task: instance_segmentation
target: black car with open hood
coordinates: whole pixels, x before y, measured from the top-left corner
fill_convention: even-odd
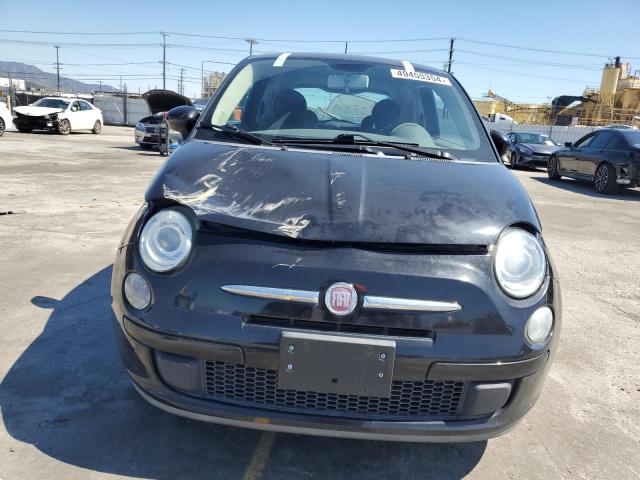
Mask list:
[[[148,149],[163,144],[165,134],[162,126],[165,113],[178,106],[191,106],[192,103],[190,99],[174,91],[161,89],[155,89],[147,92],[142,95],[148,106],[149,110],[152,115],[140,119],[137,124],[134,131],[134,138],[137,144],[144,149]]]
[[[157,407],[189,418],[242,427],[329,436],[410,441],[474,441],[499,435],[511,429],[535,403],[556,350],[561,320],[560,289],[535,210],[524,188],[499,161],[510,143],[502,133],[487,131],[462,86],[448,73],[407,62],[345,55],[285,54],[248,57],[232,70],[202,113],[185,104],[168,112],[168,123],[186,139],[156,174],[145,195],[145,201],[127,229],[115,257],[112,285],[115,331],[124,364],[139,394]]]

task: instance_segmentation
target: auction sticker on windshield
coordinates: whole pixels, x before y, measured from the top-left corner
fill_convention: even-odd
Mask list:
[[[448,78],[428,73],[421,72],[409,71],[401,69],[390,69],[392,77],[396,78],[409,79],[431,83],[451,86],[451,82]]]

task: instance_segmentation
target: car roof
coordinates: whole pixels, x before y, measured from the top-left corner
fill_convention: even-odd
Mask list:
[[[520,134],[535,134],[540,135],[549,136],[548,134],[539,132],[518,131],[517,131],[512,131],[507,133]]]
[[[350,61],[354,62],[371,63],[392,66],[405,69],[403,62],[408,62],[407,60],[401,60],[370,56],[332,53],[296,52],[289,53],[286,60],[294,59],[325,60],[339,62]],[[452,77],[452,75],[443,70],[417,63],[410,62],[415,68],[432,73]],[[261,59],[276,59],[283,53],[268,54],[256,55],[246,58],[245,61]]]

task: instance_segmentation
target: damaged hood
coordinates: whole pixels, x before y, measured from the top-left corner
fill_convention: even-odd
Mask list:
[[[408,160],[376,156],[360,156],[346,153],[291,150],[266,147],[241,147],[192,139],[176,150],[157,174],[146,193],[146,201],[169,199],[191,208],[199,219],[254,231],[302,239],[345,242],[485,245],[494,244],[503,228],[515,222],[526,222],[539,229],[538,217],[524,189],[505,167],[497,163],[464,162],[423,159]]]
[[[58,108],[47,107],[33,106],[22,106],[20,107],[15,107],[14,112],[22,115],[31,116],[41,116],[48,115],[54,113],[59,113],[65,110]]]
[[[156,90],[151,90],[142,95],[148,105],[150,112],[154,115],[161,112],[166,112],[177,106],[186,105],[192,105],[191,100],[184,96],[170,90],[154,89]]]

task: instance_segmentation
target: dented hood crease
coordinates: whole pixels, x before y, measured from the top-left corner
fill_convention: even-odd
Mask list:
[[[146,192],[146,201],[171,200],[191,208],[198,219],[261,232],[311,240],[390,243],[487,245],[495,243],[500,233],[506,226],[518,222],[528,223],[539,230],[537,215],[523,187],[506,168],[496,162],[459,162],[422,159],[412,160],[374,156],[356,156],[330,152],[283,150],[249,146],[245,147],[192,140],[177,149],[157,174]]]

